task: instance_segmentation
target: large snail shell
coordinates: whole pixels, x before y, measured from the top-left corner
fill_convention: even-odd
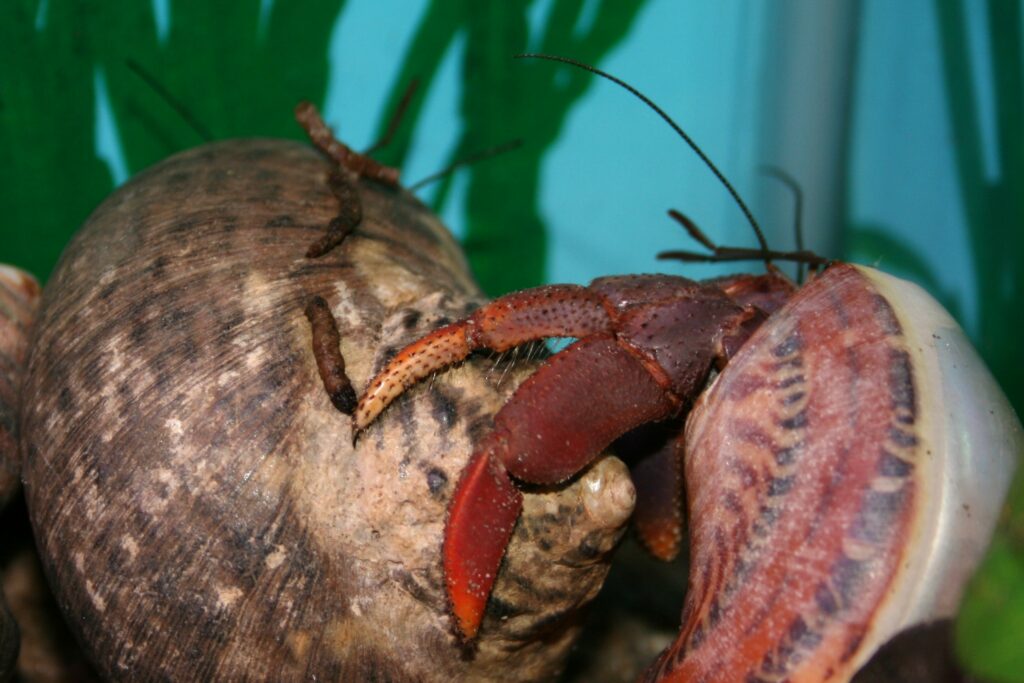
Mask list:
[[[45,569],[75,632],[104,677],[125,680],[538,680],[558,671],[579,621],[574,613],[595,594],[606,572],[608,556],[632,507],[632,489],[621,463],[607,458],[567,490],[530,496],[478,648],[468,653],[456,645],[443,596],[440,559],[445,507],[475,439],[530,365],[524,362],[505,379],[487,360],[474,360],[413,391],[353,447],[349,418],[333,408],[318,376],[303,308],[311,295],[325,296],[338,320],[348,372],[358,390],[394,350],[445,319],[463,315],[480,299],[457,246],[436,219],[410,194],[357,180],[365,218],[341,247],[319,260],[303,256],[339,208],[326,183],[327,165],[316,153],[296,143],[262,140],[219,143],[178,155],[142,174],[106,200],[70,245],[45,291],[30,356],[21,419],[27,499]]]
[[[0,511],[2,511],[20,484],[20,459],[17,441],[17,400],[23,367],[27,353],[29,331],[40,293],[38,285],[31,275],[12,267],[0,264]],[[6,681],[13,675],[19,644],[19,631],[4,600],[3,591],[0,591],[0,681]]]
[[[713,671],[715,680],[816,682],[849,680],[880,646],[907,628],[954,615],[965,583],[987,547],[1017,458],[1024,450],[1024,433],[1010,405],[958,326],[938,303],[916,286],[868,268],[837,265],[803,288],[754,335],[697,404],[687,426],[687,478],[691,528],[691,570],[681,638],[658,664],[669,680],[696,680]]]
[[[0,511],[20,485],[20,459],[17,444],[17,396],[28,348],[29,332],[40,294],[39,286],[30,274],[12,267],[0,264]]]

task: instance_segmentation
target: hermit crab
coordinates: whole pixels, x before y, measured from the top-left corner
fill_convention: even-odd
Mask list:
[[[521,484],[551,486],[569,481],[615,440],[648,423],[665,423],[670,434],[651,462],[637,466],[637,528],[645,544],[658,556],[672,557],[682,542],[684,483],[690,551],[689,583],[679,635],[645,674],[651,681],[848,681],[882,644],[906,628],[954,614],[964,583],[987,545],[1013,466],[1024,445],[1020,424],[1004,396],[954,320],[922,289],[869,267],[829,263],[800,288],[771,266],[766,275],[741,275],[700,282],[666,274],[600,278],[586,287],[556,284],[506,295],[400,349],[367,386],[354,415],[355,430],[366,432],[389,404],[418,382],[484,348],[498,352],[547,337],[576,338],[521,384],[477,444],[449,505],[443,547],[444,572],[454,630],[468,644],[492,626],[487,604],[523,504]],[[779,258],[763,242],[755,258]],[[627,86],[696,146],[650,101]],[[723,260],[744,250],[718,250]]]

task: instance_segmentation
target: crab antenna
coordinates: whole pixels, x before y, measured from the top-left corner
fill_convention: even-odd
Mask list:
[[[213,134],[179,99],[175,97],[163,83],[133,59],[125,59],[124,64],[130,70],[151,88],[184,122],[205,142],[211,142],[214,138]]]
[[[463,167],[485,161],[505,153],[513,151],[521,147],[524,143],[522,139],[514,139],[456,160],[447,166],[409,185],[406,189],[411,192],[415,191],[450,174]]]
[[[691,238],[700,243],[712,252],[716,252],[718,248],[699,228],[689,217],[674,209],[668,209],[668,215],[677,222],[687,231]]]
[[[597,68],[569,58],[552,55],[533,53],[517,54],[514,58],[536,58],[568,64],[602,77],[620,86],[638,98],[658,115],[682,138],[719,180],[731,195],[746,217],[754,231],[763,253],[770,253],[766,240],[758,223],[744,201],[732,185],[688,134],[666,113],[646,96],[634,87],[622,80]]]
[[[802,224],[803,204],[803,191],[799,184],[794,177],[779,167],[767,164],[760,167],[762,172],[782,182],[792,193],[794,197],[794,227],[796,248],[798,252],[803,252],[804,248]],[[797,262],[797,282],[802,284],[804,277],[804,266],[803,262]]]
[[[362,152],[364,155],[368,155],[376,151],[389,145],[397,131],[412,99],[419,86],[419,78],[413,78],[406,87],[401,99],[390,118],[386,129],[383,135],[378,141]]]

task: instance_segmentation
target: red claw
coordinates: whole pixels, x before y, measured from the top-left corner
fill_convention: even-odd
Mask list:
[[[452,499],[445,531],[444,567],[452,609],[464,640],[474,639],[510,537],[522,506],[522,496],[510,479],[509,470],[525,481],[541,484],[560,483],[581,470],[615,438],[636,425],[670,415],[677,407],[643,365],[611,338],[599,338],[580,341],[550,359],[518,388],[512,399],[495,416],[495,427],[478,447],[464,473]],[[620,387],[618,392],[600,391],[608,383]],[[579,394],[592,396],[592,401],[571,400]]]
[[[496,461],[489,450],[475,454],[464,471],[452,500],[446,526],[443,553],[444,572],[451,608],[460,634],[466,642],[476,637],[495,578],[522,506],[522,495],[510,479],[503,465]]]
[[[548,336],[577,337],[579,341],[547,360],[517,391],[495,417],[493,429],[477,447],[453,494],[445,531],[443,562],[447,590],[456,627],[465,642],[476,638],[509,541],[522,507],[522,496],[511,477],[535,484],[558,484],[577,474],[614,441],[638,426],[679,414],[704,384],[712,364],[753,331],[754,308],[736,303],[719,287],[667,276],[604,277],[587,288],[570,285],[550,286],[508,295],[485,306],[468,318],[442,328],[401,350],[371,383],[356,412],[356,431],[363,428],[406,388],[433,371],[457,362],[479,347],[500,350]],[[681,541],[678,428],[660,461],[673,471],[667,488],[659,485],[660,472],[640,479],[642,488],[657,494],[641,519],[645,541],[662,557],[674,555]]]

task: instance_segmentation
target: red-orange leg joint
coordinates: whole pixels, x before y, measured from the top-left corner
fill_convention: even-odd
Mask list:
[[[409,387],[434,372],[465,359],[471,351],[482,348],[502,351],[530,341],[552,337],[581,337],[610,330],[611,323],[603,298],[584,288],[574,285],[553,285],[524,291],[502,297],[480,308],[468,318],[439,329],[401,350],[370,383],[355,411],[354,420],[357,433],[370,424],[384,408]]]

